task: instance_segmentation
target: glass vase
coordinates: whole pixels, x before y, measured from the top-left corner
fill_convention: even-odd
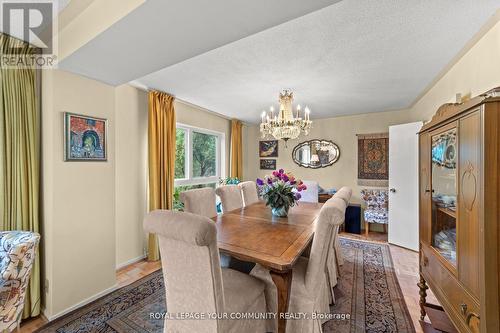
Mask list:
[[[272,213],[274,216],[281,217],[287,217],[289,209],[289,207],[287,206],[283,206],[279,207],[273,207],[272,209]]]

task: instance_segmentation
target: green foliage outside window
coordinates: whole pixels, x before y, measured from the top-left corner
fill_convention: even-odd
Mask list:
[[[176,128],[176,135],[175,175],[175,179],[187,179],[189,180],[201,177],[212,177],[217,175],[217,136],[193,131],[190,132],[191,147],[185,147],[188,140],[188,130],[181,128]],[[174,187],[174,210],[183,210],[183,205],[179,198],[180,193],[187,190],[206,187],[216,188],[216,183],[211,183],[207,184],[183,185]],[[190,157],[192,160],[192,168],[191,175],[188,174],[188,167],[186,164],[186,153],[191,153]]]
[[[193,163],[193,177],[205,177],[216,176],[216,136],[208,134],[194,132],[192,133],[193,143],[192,149]]]
[[[185,139],[186,131],[182,129],[176,128],[176,146],[175,167],[175,171],[174,175],[175,179],[181,179],[186,178],[185,169]]]

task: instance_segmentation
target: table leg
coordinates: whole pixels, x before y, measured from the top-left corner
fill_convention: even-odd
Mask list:
[[[286,333],[286,320],[282,315],[287,312],[289,303],[291,286],[292,280],[292,270],[290,270],[283,272],[270,271],[271,275],[273,281],[277,288],[278,300],[278,333]]]

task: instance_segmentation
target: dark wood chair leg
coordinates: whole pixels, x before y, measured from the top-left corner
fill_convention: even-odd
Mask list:
[[[419,288],[419,292],[420,298],[419,302],[420,308],[420,314],[421,312],[420,320],[422,320],[423,321],[426,315],[426,312],[424,307],[426,304],[427,289],[429,288],[427,285],[425,280],[421,274],[420,275],[420,280],[418,284],[417,285]]]

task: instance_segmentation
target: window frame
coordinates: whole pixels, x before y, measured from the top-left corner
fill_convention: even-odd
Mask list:
[[[185,178],[174,180],[174,186],[198,185],[203,184],[218,183],[220,179],[225,177],[225,133],[206,129],[184,124],[178,122],[176,125],[176,129],[181,129],[185,131],[184,143],[185,159],[184,172]],[[192,145],[193,139],[192,141],[193,132],[204,134],[212,135],[216,137],[216,172],[215,176],[205,177],[193,177],[193,172]]]

